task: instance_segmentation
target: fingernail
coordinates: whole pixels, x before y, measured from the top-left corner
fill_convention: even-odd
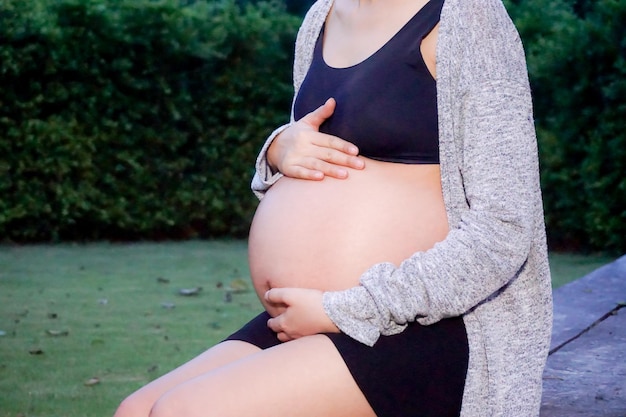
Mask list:
[[[264,299],[267,300],[269,300],[269,296],[268,295],[270,290],[267,290],[264,295]]]

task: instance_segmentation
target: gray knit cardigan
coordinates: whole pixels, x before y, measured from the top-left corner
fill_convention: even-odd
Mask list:
[[[539,415],[543,370],[549,346],[552,318],[551,289],[539,179],[537,149],[526,63],[520,38],[500,0],[446,0],[441,13],[437,50],[437,81],[441,180],[450,229],[447,238],[428,251],[416,253],[399,266],[388,263],[375,264],[361,277],[359,286],[343,291],[325,293],[323,299],[325,312],[344,333],[369,346],[381,336],[402,332],[408,322],[416,320],[423,325],[432,324],[443,318],[462,315],[468,335],[470,356],[461,417],[505,416],[510,417],[530,417]],[[316,40],[333,0],[318,0],[307,14],[297,36],[294,69],[294,85],[296,94],[308,70]],[[265,153],[272,140],[288,123],[271,134],[259,154],[251,187],[259,198],[282,176],[268,168]]]

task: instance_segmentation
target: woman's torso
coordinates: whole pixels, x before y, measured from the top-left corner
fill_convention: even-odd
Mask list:
[[[332,290],[348,288],[358,284],[359,276],[373,264],[386,261],[397,264],[417,251],[427,250],[446,236],[448,228],[441,190],[437,141],[436,86],[420,52],[421,37],[428,35],[437,22],[441,0],[433,0],[423,8],[386,43],[366,59],[352,66],[341,68],[330,67],[325,61],[321,35],[315,51],[311,68],[299,92],[294,109],[296,120],[320,105],[330,96],[337,100],[337,111],[319,130],[355,142],[366,159],[366,167],[363,171],[351,170],[347,180],[327,178],[322,181],[307,181],[284,177],[269,190],[259,206],[252,225],[249,242],[250,265],[253,282],[260,295],[269,288],[290,286]]]

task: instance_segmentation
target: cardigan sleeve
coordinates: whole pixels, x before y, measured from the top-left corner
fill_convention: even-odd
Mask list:
[[[252,179],[251,186],[252,190],[259,200],[262,199],[268,189],[284,175],[279,172],[274,172],[267,161],[267,150],[275,138],[290,125],[290,123],[283,125],[273,131],[266,140],[261,149],[255,163],[255,173]]]
[[[430,250],[416,253],[398,266],[388,263],[376,264],[361,276],[359,286],[344,291],[326,292],[323,297],[324,309],[332,321],[345,333],[364,344],[373,345],[380,335],[390,335],[402,331],[408,323],[415,320],[426,326],[444,318],[462,315],[496,295],[518,274],[528,257],[535,227],[534,220],[541,207],[536,141],[532,116],[532,107],[524,57],[517,33],[508,19],[493,17],[489,14],[507,12],[492,8],[499,0],[469,0],[476,8],[472,20],[476,23],[463,31],[463,48],[473,51],[459,64],[457,85],[463,85],[462,93],[456,95],[458,114],[453,115],[456,135],[458,171],[462,177],[466,207],[445,239]]]

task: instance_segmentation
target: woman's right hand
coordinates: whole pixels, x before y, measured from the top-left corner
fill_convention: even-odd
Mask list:
[[[357,169],[363,169],[365,165],[363,159],[358,157],[358,148],[353,144],[338,137],[318,132],[320,125],[333,114],[336,104],[334,99],[330,98],[320,107],[300,119],[282,132],[274,139],[267,152],[267,160],[272,169],[276,170],[289,177],[311,180],[321,180],[326,176],[343,179],[348,177],[348,168]]]

